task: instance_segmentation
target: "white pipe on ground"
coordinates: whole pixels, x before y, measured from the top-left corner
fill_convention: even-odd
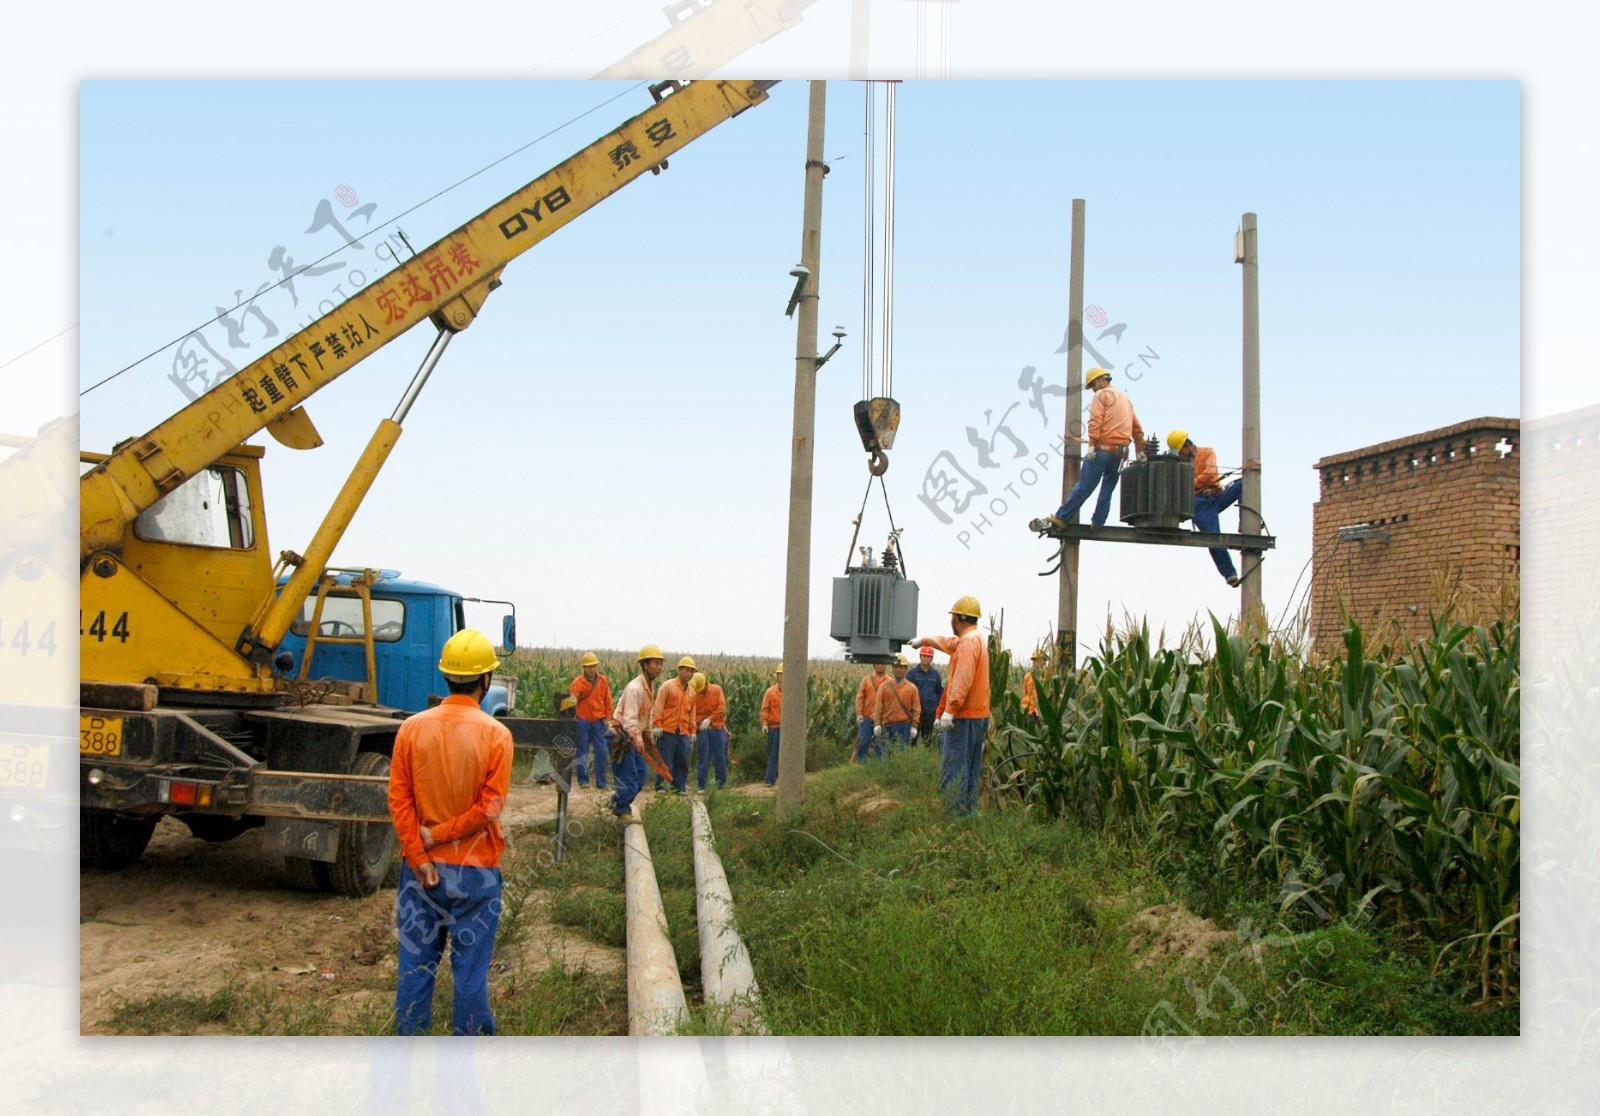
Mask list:
[[[733,909],[731,893],[720,857],[715,850],[709,817],[702,800],[692,800],[693,851],[703,990],[705,1003],[727,1006],[733,1035],[763,1035],[767,1033],[759,1011],[758,989],[749,953],[733,924]]]
[[[629,1019],[629,1034],[635,1036],[673,1035],[689,1015],[676,959],[669,936],[660,892],[642,825],[633,824],[624,829]]]

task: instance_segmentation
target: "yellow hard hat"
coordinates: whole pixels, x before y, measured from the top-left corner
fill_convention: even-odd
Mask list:
[[[1095,381],[1101,377],[1111,378],[1111,372],[1105,368],[1096,366],[1090,369],[1085,375],[1084,382],[1085,386],[1091,386]]]
[[[962,616],[977,620],[982,614],[981,606],[975,597],[969,595],[962,597],[955,601],[950,610],[951,614]]]
[[[570,694],[567,694],[562,697],[559,703],[559,710],[563,712],[573,708],[577,703],[577,699]]]
[[[664,659],[664,655],[656,644],[647,644],[642,647],[635,661],[642,662],[653,659]]]
[[[489,640],[482,632],[475,629],[463,629],[451,637],[444,645],[438,665],[443,673],[463,680],[489,672],[499,667],[500,663]]]
[[[778,674],[783,674],[784,668],[781,663],[776,666],[775,673]]]
[[[690,683],[692,689],[698,693],[704,691],[707,685],[707,678],[705,674],[697,671],[693,676]]]
[[[1045,661],[1048,657],[1046,652],[1041,649],[1036,649],[1031,656],[1032,662]]]
[[[1189,440],[1189,437],[1186,431],[1180,429],[1171,431],[1166,440],[1169,448],[1173,451],[1180,451]]]
[[[677,662],[677,668],[688,668],[692,670],[698,670],[697,666],[693,658],[689,656],[684,656]]]
[[[598,666],[600,661],[595,653],[591,652],[583,655],[581,662],[582,667]]]
[[[909,662],[904,654],[898,654],[893,665],[901,667],[909,667]]]

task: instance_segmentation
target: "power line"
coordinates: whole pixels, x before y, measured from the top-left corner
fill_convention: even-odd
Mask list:
[[[364,240],[450,192],[624,96],[633,93],[647,83],[640,82],[599,103],[433,194],[365,233],[359,240]],[[290,282],[304,271],[317,265],[346,250],[348,244],[333,250],[270,286],[173,339],[81,391],[80,398],[129,371],[191,335],[252,302],[262,294]]]

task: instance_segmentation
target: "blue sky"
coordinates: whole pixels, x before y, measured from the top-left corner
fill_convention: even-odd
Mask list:
[[[905,414],[887,482],[912,572],[923,588],[923,630],[941,630],[947,599],[974,592],[1020,648],[1036,642],[1054,618],[1055,582],[1037,577],[1048,551],[1022,524],[1054,506],[1059,479],[1042,480],[983,527],[942,522],[916,499],[929,465],[945,449],[996,493],[1018,483],[1003,435],[994,472],[977,465],[965,428],[989,435],[1001,414],[1032,455],[1061,427],[1060,399],[1047,397],[1048,427],[1016,386],[1023,365],[1063,383],[1070,199],[1087,199],[1086,299],[1126,330],[1096,345],[1115,362],[1157,354],[1126,387],[1148,431],[1185,427],[1227,464],[1239,462],[1239,276],[1231,241],[1241,212],[1260,215],[1264,513],[1281,546],[1266,565],[1266,602],[1276,618],[1307,556],[1318,457],[1480,415],[1519,415],[1519,88],[1515,82],[1058,82],[904,83],[898,91],[895,390]],[[782,314],[798,249],[806,86],[786,81],[767,103],[724,125],[511,265],[480,320],[453,343],[335,561],[386,565],[478,595],[518,601],[524,642],[776,654],[780,644],[794,326]],[[303,266],[341,242],[330,229],[306,233],[320,199],[359,233],[361,204],[378,223],[618,93],[618,99],[398,222],[419,249],[649,103],[627,84],[86,82],[81,88],[81,371],[87,385],[187,332],[274,276],[266,258],[280,244]],[[821,325],[851,333],[819,384],[812,649],[827,654],[828,581],[841,568],[867,473],[849,415],[861,384],[862,85],[830,84]],[[390,413],[429,340],[417,330],[310,400],[327,446],[301,455],[266,441],[271,546],[302,548],[376,422]],[[1084,547],[1079,631],[1131,612],[1175,632],[1208,610],[1225,616],[1237,603],[1198,550]],[[98,449],[151,427],[180,405],[169,350],[82,398],[83,446]],[[338,273],[298,279],[299,308],[282,289],[261,296],[262,312],[290,333],[349,270],[378,271],[371,242]],[[262,352],[260,319],[245,319],[242,351],[215,325],[204,336],[239,365]],[[869,509],[862,540],[876,543],[886,523]]]

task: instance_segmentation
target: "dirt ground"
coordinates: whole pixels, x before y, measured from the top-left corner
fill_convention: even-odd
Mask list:
[[[115,873],[84,868],[80,877],[80,1027],[83,1034],[116,1034],[109,1021],[117,1005],[163,994],[210,995],[233,981],[264,987],[274,1002],[314,1004],[330,1009],[334,1025],[355,1025],[391,1007],[397,952],[394,936],[395,891],[384,888],[364,900],[293,890],[278,856],[261,852],[260,829],[216,845],[195,839],[179,821],[163,819],[140,863]],[[497,974],[519,964],[524,972],[538,973],[555,958],[605,972],[623,967],[622,950],[599,946],[537,917],[538,904],[530,906],[518,956],[496,958]],[[513,785],[504,819],[512,841],[505,868],[515,866],[521,833],[555,818],[556,798],[553,786]],[[570,798],[569,818],[599,818],[608,792],[582,788]],[[652,796],[647,791],[636,809],[642,809]]]

